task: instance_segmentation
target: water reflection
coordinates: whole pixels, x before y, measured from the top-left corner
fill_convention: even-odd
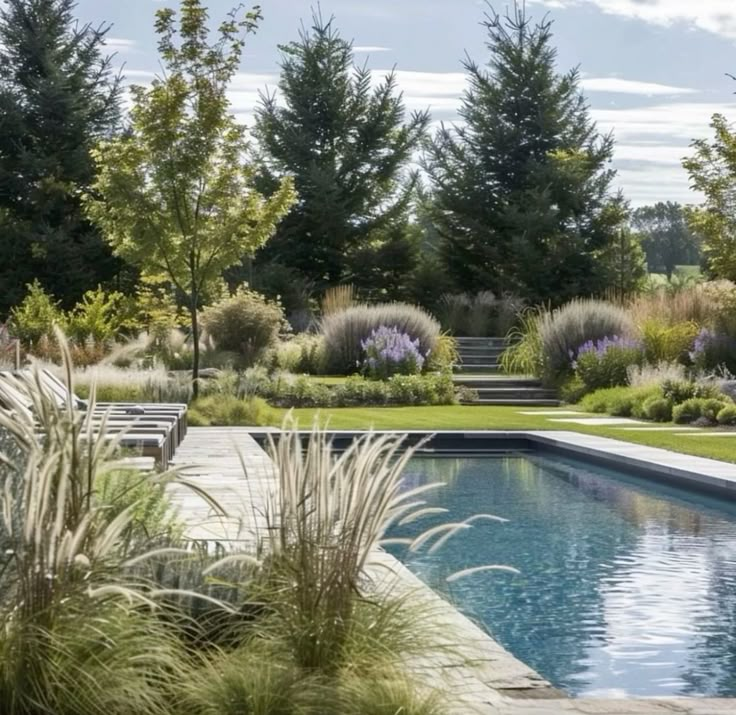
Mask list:
[[[436,555],[413,555],[407,563],[428,582],[447,591],[444,577],[457,570],[490,563],[506,563],[521,569],[521,576],[489,572],[453,583],[449,594],[461,608],[484,625],[503,644],[555,684],[579,695],[736,695],[736,512],[724,503],[563,459],[520,456],[516,457],[452,460],[418,458],[408,468],[406,478],[413,485],[435,481],[452,482],[446,489],[428,493],[428,499],[451,510],[444,518],[461,519],[482,511],[511,519],[507,524],[480,522],[455,537]]]

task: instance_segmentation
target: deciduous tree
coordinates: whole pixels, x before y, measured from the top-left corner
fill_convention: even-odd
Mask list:
[[[688,226],[683,208],[679,203],[667,201],[640,207],[632,213],[631,227],[642,236],[642,246],[646,254],[649,270],[653,272],[663,272],[670,280],[677,265],[691,265],[700,263],[700,248],[697,240]]]
[[[683,161],[684,168],[689,172],[692,188],[704,194],[705,200],[703,206],[687,209],[687,220],[692,231],[703,240],[703,249],[712,273],[718,277],[736,281],[736,131],[723,115],[717,114],[712,117],[711,125],[715,135],[712,140],[702,139],[693,142],[694,155]]]
[[[199,0],[183,0],[177,28],[177,14],[171,9],[158,10],[156,24],[164,73],[148,87],[134,87],[130,130],[123,136],[101,144],[94,153],[99,174],[86,203],[90,214],[118,255],[138,266],[147,277],[166,276],[185,297],[190,317],[194,356],[193,378],[196,397],[199,365],[199,329],[198,312],[203,297],[221,278],[223,271],[266,242],[294,199],[291,180],[282,179],[269,199],[254,189],[252,168],[245,158],[247,147],[243,129],[230,113],[226,90],[238,68],[246,34],[253,31],[260,16],[257,9],[239,16],[235,10],[220,27],[217,40],[210,43],[206,11]]]

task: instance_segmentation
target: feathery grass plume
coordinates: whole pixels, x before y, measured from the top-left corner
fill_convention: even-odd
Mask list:
[[[321,310],[322,316],[328,316],[348,309],[352,307],[356,304],[356,293],[354,285],[350,284],[334,286],[327,289],[324,294],[321,303]]]
[[[364,354],[362,343],[370,337],[374,330],[382,327],[395,328],[408,335],[413,340],[419,340],[419,350],[425,359],[433,351],[440,334],[440,325],[430,314],[418,307],[403,303],[386,303],[375,305],[357,305],[324,317],[321,324],[321,331],[323,336],[328,369],[340,374],[349,374],[357,372]]]
[[[412,549],[418,549],[468,527],[465,522],[438,526],[412,539],[389,539],[388,532],[394,524],[427,514],[422,494],[441,485],[434,484],[407,490],[402,483],[402,474],[408,462],[424,442],[414,447],[404,447],[404,436],[391,434],[377,435],[369,433],[356,440],[341,454],[335,454],[328,434],[315,423],[305,444],[296,424],[287,422],[277,441],[270,440],[269,452],[276,466],[277,482],[267,506],[268,544],[263,576],[273,595],[275,614],[273,621],[281,631],[299,665],[328,672],[339,667],[356,622],[356,604],[360,601],[367,568],[383,543],[400,541]]]
[[[713,290],[706,284],[690,284],[675,290],[669,290],[662,288],[638,296],[629,303],[628,308],[635,323],[640,326],[651,320],[671,326],[681,323],[692,322],[699,326],[709,326],[719,312],[719,302]]]
[[[115,459],[119,435],[107,435],[105,417],[95,426],[88,415],[75,410],[70,399],[63,406],[43,389],[39,372],[17,378],[18,391],[6,385],[1,397],[0,420],[4,451],[0,464],[2,487],[0,494],[0,712],[9,715],[36,715],[41,712],[59,715],[128,715],[132,713],[163,715],[168,712],[172,678],[181,670],[182,656],[174,632],[164,630],[151,611],[153,590],[126,570],[127,560],[147,557],[145,538],[130,538],[134,504],[123,507],[100,500],[97,485],[121,467]],[[72,387],[72,369],[65,340],[59,336],[68,384]]]

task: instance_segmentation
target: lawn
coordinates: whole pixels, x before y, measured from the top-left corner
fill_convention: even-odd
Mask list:
[[[541,415],[521,415],[518,407],[494,406],[441,406],[432,407],[366,408],[298,409],[292,410],[302,426],[310,425],[318,413],[329,421],[329,426],[335,429],[389,429],[404,430],[409,429],[432,430],[476,429],[499,430],[561,430],[582,432],[680,452],[732,462],[736,462],[736,437],[683,437],[674,432],[656,432],[643,430],[625,431],[612,427],[588,426],[565,423],[552,423]],[[287,410],[279,410],[273,424],[279,425]]]

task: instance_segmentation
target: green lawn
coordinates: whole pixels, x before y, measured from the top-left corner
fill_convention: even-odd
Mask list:
[[[548,430],[552,429],[574,431],[617,439],[736,463],[736,437],[683,437],[669,432],[625,431],[611,427],[598,427],[561,423],[551,423],[542,416],[518,414],[520,407],[484,407],[446,406],[437,407],[368,408],[298,409],[292,410],[302,426],[309,426],[317,414],[322,415],[333,429],[406,429],[439,430],[465,429],[512,430],[519,429]],[[280,410],[274,424],[279,424],[286,411]]]

